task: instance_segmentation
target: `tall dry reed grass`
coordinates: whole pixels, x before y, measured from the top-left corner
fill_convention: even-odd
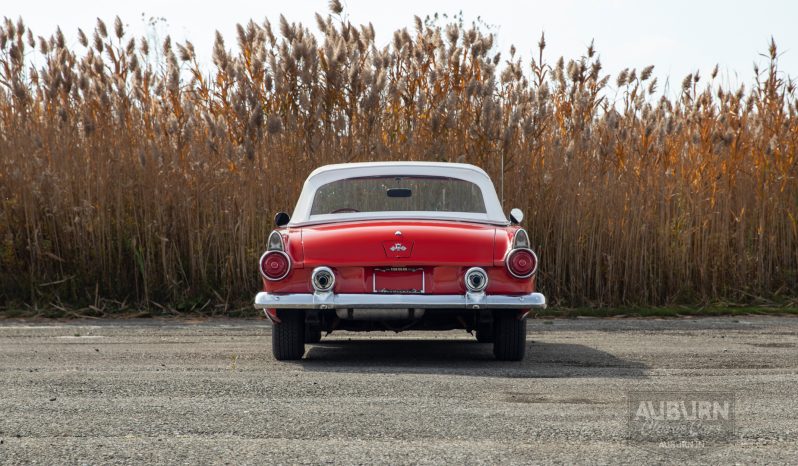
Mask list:
[[[614,78],[604,75],[592,45],[580,59],[546,63],[542,37],[535,57],[496,54],[493,35],[478,27],[417,20],[412,28],[396,31],[387,47],[376,43],[373,27],[350,25],[334,0],[331,15],[317,17],[318,34],[282,18],[275,29],[270,23],[239,25],[236,52],[217,35],[211,72],[199,66],[192,43],[149,44],[145,39],[128,37],[118,17],[110,28],[99,19],[94,32],[80,33],[77,51],[67,47],[61,30],[48,37],[36,37],[22,22],[6,20],[0,31],[0,300],[7,306],[104,306],[110,302],[208,311],[248,300],[260,283],[255,265],[270,230],[274,211],[290,209],[308,172],[325,163],[379,160],[436,160],[474,163],[486,169],[498,184],[504,170],[504,208],[521,207],[542,262],[538,286],[557,304],[602,305],[778,301],[798,296],[798,190],[796,158],[798,123],[794,83],[778,70],[776,44],[769,49],[769,66],[757,71],[750,86],[726,90],[714,76],[687,75],[676,98],[658,97],[651,67],[625,70]]]

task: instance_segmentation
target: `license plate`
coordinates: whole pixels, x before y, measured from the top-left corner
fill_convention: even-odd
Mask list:
[[[373,274],[373,283],[374,293],[424,293],[424,270],[420,268],[404,268],[399,267],[393,268],[374,269]]]

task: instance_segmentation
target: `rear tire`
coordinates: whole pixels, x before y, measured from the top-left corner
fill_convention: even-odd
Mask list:
[[[274,358],[278,360],[296,360],[301,359],[305,351],[304,341],[305,341],[305,320],[303,311],[281,311],[277,310],[277,315],[281,323],[273,323],[272,334],[272,349]]]
[[[517,318],[516,312],[502,312],[496,314],[494,321],[494,333],[493,352],[497,360],[508,361],[519,361],[524,358],[526,346],[526,320]]]

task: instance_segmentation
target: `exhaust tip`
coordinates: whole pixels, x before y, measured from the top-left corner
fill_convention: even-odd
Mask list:
[[[465,273],[465,285],[469,292],[481,292],[485,290],[488,284],[488,276],[484,269],[477,267],[472,267]]]
[[[335,282],[335,276],[332,270],[328,267],[324,266],[320,266],[315,268],[312,273],[312,284],[315,291],[320,292],[328,292],[333,289]]]

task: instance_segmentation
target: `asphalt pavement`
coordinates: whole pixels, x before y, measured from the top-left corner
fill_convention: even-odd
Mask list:
[[[0,321],[0,464],[131,464],[154,463],[207,464],[331,464],[664,463],[788,463],[798,461],[798,318],[746,316],[722,318],[529,320],[527,359],[519,363],[493,361],[490,344],[480,344],[466,332],[336,333],[309,347],[304,360],[291,363],[274,361],[270,347],[271,325],[265,320],[193,320]],[[630,393],[644,393],[655,401],[665,392],[694,399],[720,392],[731,395],[733,418],[717,425],[730,431],[727,439],[707,449],[668,445],[655,448],[632,436]]]

